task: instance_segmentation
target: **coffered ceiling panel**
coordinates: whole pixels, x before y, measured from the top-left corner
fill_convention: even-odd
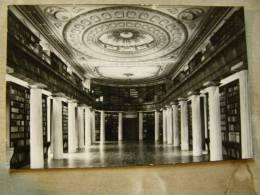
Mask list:
[[[44,20],[46,24],[52,28],[58,38],[71,53],[73,59],[84,71],[84,75],[87,77],[106,80],[148,80],[162,77],[168,73],[176,64],[180,58],[180,54],[185,46],[188,44],[201,25],[202,21],[205,20],[210,9],[206,7],[165,6],[123,6],[101,5],[41,5],[33,7]]]

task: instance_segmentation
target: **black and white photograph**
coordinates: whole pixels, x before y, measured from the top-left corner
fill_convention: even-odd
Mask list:
[[[246,33],[243,7],[230,6],[150,5],[140,4],[126,5],[77,4],[61,4],[9,5],[7,17],[6,101],[6,139],[7,157],[10,169],[49,169],[114,167],[171,165],[187,163],[198,163],[215,161],[253,159],[253,152],[250,92],[247,55]]]

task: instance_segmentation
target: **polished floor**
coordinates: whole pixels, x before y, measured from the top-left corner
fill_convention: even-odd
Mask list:
[[[106,142],[103,146],[97,143],[89,147],[86,151],[68,154],[64,154],[64,158],[60,160],[54,160],[50,154],[49,159],[45,161],[45,168],[73,168],[104,167],[125,166],[144,165],[167,164],[198,162],[208,161],[208,156],[205,151],[202,156],[198,157],[192,157],[192,151],[181,151],[179,147],[173,147],[172,145],[162,144],[150,142],[140,142]]]

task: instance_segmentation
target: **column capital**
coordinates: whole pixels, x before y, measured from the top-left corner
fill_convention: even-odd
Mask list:
[[[68,101],[67,99],[68,103],[77,103],[79,102],[75,99],[68,99]]]
[[[178,101],[176,100],[172,101],[170,104],[171,106],[178,105]]]
[[[187,98],[181,97],[177,99],[179,100],[177,101],[182,102],[187,101]]]
[[[90,110],[93,112],[95,112],[95,110],[92,106]]]
[[[92,108],[92,107],[84,104],[82,107],[86,108],[91,110]]]
[[[187,93],[188,97],[190,97],[194,95],[200,95],[200,92],[196,90],[192,91],[190,91]]]
[[[206,85],[204,86],[207,86],[203,89],[202,93],[208,93],[216,88],[218,88],[219,87],[221,83],[219,82],[211,82]]]
[[[64,93],[60,92],[56,92],[58,93],[53,93],[52,96],[54,98],[67,98],[67,97]]]
[[[232,72],[238,72],[242,70],[247,70],[247,68],[245,64],[244,65],[243,61],[240,62],[232,66],[230,69]]]
[[[166,110],[167,109],[167,105],[164,105],[162,108],[162,110]]]
[[[196,91],[192,91],[188,92],[188,99],[187,97],[188,101],[192,101],[192,100],[200,95],[201,94]]]
[[[167,109],[171,109],[171,105],[172,104],[166,106]]]
[[[30,90],[31,89],[45,89],[48,87],[44,84],[40,83],[29,83]]]
[[[203,82],[203,86],[206,88],[214,86],[219,86],[220,84],[220,82],[218,81],[208,81],[204,83]]]

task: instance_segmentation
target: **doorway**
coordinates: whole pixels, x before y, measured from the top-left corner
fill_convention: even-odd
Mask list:
[[[123,118],[123,140],[128,141],[137,141],[138,139],[138,119],[136,118]]]

